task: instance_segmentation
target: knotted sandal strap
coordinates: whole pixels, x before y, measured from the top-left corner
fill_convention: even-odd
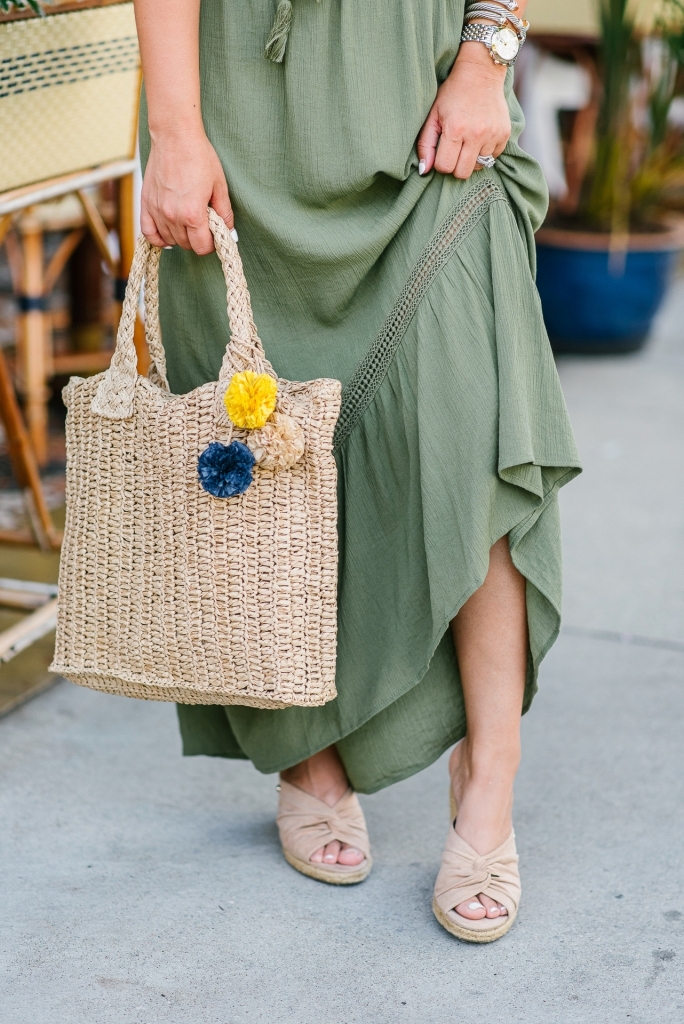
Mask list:
[[[447,840],[435,886],[435,899],[442,910],[446,912],[481,893],[502,904],[512,915],[517,911],[521,891],[514,831],[502,845],[487,855],[480,855],[451,827]]]
[[[498,848],[483,856],[477,853],[452,827],[449,832],[434,890],[433,909],[439,921],[451,933],[469,941],[484,942],[500,937],[510,928],[516,916],[521,894],[521,889],[514,831]],[[470,920],[456,913],[455,907],[483,893],[507,908],[508,914],[505,918],[484,918],[480,920]]]
[[[307,861],[315,851],[335,840],[348,844],[360,850],[367,858],[370,853],[369,842],[365,819],[356,794],[350,788],[333,807],[285,781],[281,781],[280,797],[277,822],[283,847],[300,859]]]
[[[333,807],[285,781],[281,781],[277,823],[284,854],[290,864],[303,873],[320,880],[338,884],[361,881],[369,873],[372,863],[368,833],[364,816],[356,795],[350,788]],[[312,864],[309,859],[313,853],[334,840],[353,846],[364,854],[364,860],[360,865],[352,866],[336,864]]]

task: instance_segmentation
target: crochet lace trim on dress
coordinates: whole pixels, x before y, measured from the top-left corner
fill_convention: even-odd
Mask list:
[[[341,410],[334,436],[334,451],[338,451],[372,402],[384,379],[412,319],[419,305],[436,276],[480,220],[493,201],[507,201],[504,191],[490,179],[486,179],[469,190],[448,216],[423,250],[407,282],[365,356],[360,363],[343,391]]]

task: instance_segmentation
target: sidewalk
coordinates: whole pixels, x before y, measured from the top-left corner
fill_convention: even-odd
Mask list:
[[[586,472],[563,493],[566,554],[565,629],[543,667],[540,693],[524,723],[524,758],[517,788],[516,822],[524,890],[520,919],[508,937],[488,947],[468,946],[450,938],[433,920],[429,902],[448,821],[445,760],[400,785],[363,800],[373,841],[376,867],[366,884],[342,891],[303,879],[282,861],[275,826],[275,778],[259,776],[248,763],[180,758],[174,707],[109,697],[62,683],[0,722],[0,1017],[4,1024],[471,1024],[487,1021],[528,1024],[673,1024],[684,1020],[684,717],[684,282],[679,282],[645,355],[610,360],[564,359],[560,369]]]

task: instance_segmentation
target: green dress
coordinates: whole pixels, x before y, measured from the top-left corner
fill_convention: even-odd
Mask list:
[[[362,0],[293,0],[293,25],[282,65],[263,57],[277,0],[202,0],[200,25],[202,108],[206,130],[225,168],[257,325],[268,356],[279,375],[296,381],[333,376],[344,384],[335,448],[339,475],[339,617],[337,699],[320,708],[267,711],[241,707],[179,706],[184,753],[248,758],[263,772],[276,772],[335,742],[354,788],[368,793],[411,775],[429,764],[466,731],[463,700],[449,622],[485,578],[492,542],[508,534],[513,561],[526,578],[530,652],[524,709],[532,702],[540,662],[558,635],[562,577],[557,490],[579,472],[578,458],[534,286],[534,233],[546,211],[546,190],[539,167],[516,144],[523,124],[509,72],[506,86],[513,124],[513,137],[492,171],[477,172],[468,181],[417,172],[416,137],[458,50],[464,0],[398,0],[378,5]],[[216,378],[228,334],[224,285],[218,260],[175,249],[164,252],[161,264],[161,318],[171,389],[183,393]],[[149,148],[143,102],[142,156]]]

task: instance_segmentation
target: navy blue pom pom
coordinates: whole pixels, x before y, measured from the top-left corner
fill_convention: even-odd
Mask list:
[[[200,455],[198,461],[198,474],[201,486],[211,495],[221,498],[233,497],[246,491],[252,481],[252,469],[255,463],[255,457],[246,445],[238,441],[234,441],[228,446],[213,441]]]

